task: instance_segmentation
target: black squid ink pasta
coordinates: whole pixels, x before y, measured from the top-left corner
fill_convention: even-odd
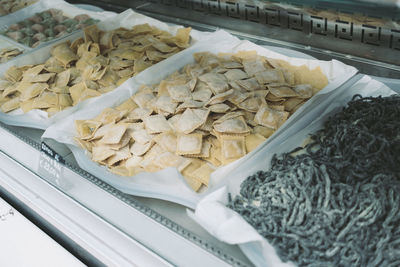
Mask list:
[[[290,152],[274,156],[269,171],[260,171],[246,179],[241,185],[240,195],[230,199],[228,206],[237,212],[273,245],[282,261],[290,261],[299,266],[400,266],[400,95],[395,95],[388,97],[362,97],[356,94],[344,109],[328,119],[322,129],[311,135],[311,141],[303,148],[298,148]]]

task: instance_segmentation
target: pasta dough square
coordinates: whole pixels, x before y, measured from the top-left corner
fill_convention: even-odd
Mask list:
[[[209,113],[209,110],[196,109],[191,109],[189,108],[185,110],[185,111],[180,117],[176,124],[176,127],[177,131],[183,133],[188,134],[192,132],[196,129],[200,127],[206,120]]]
[[[33,108],[48,108],[55,107],[59,105],[58,100],[59,99],[57,94],[52,92],[47,91],[43,91],[39,96],[33,99],[33,105],[32,103]]]
[[[145,153],[149,151],[154,144],[154,142],[152,141],[149,142],[144,144],[142,144],[138,142],[134,142],[130,147],[130,151],[133,155],[137,156],[141,156],[145,154]]]
[[[141,129],[141,130],[132,131],[131,136],[135,141],[136,142],[143,144],[145,144],[149,142],[153,139],[153,136],[148,133],[145,129]]]
[[[131,111],[128,113],[127,118],[135,120],[142,120],[146,117],[151,115],[153,112],[153,111],[147,108],[142,108],[138,107],[136,108],[135,108]]]
[[[33,109],[34,108],[33,105],[34,100],[32,99],[30,100],[28,100],[20,103],[20,108],[24,111],[22,112],[26,113]]]
[[[168,151],[166,151],[156,156],[155,161],[154,159],[154,164],[158,166],[162,169],[170,167],[174,167],[178,169],[178,171],[180,171],[185,168],[189,163],[190,165],[190,160],[183,157],[175,154]]]
[[[129,144],[131,138],[130,134],[126,131],[119,142],[120,143],[114,144],[109,144],[107,145],[110,149],[115,150],[119,150]]]
[[[299,98],[311,98],[313,95],[313,90],[314,92],[312,85],[308,84],[298,84],[300,85],[296,85],[293,89],[297,94]]]
[[[197,192],[201,187],[202,185],[201,181],[195,178],[190,176],[191,173],[193,173],[193,171],[197,169],[201,166],[202,162],[203,161],[198,159],[192,158],[194,159],[190,159],[190,162],[181,172],[184,177],[184,178],[189,185],[193,190]]]
[[[244,134],[249,132],[250,130],[245,121],[242,115],[237,117],[228,119],[223,121],[219,123],[214,123],[213,127],[215,131],[219,133],[232,134]]]
[[[79,59],[77,55],[74,53],[70,47],[68,42],[64,42],[52,48],[51,53],[56,59],[63,63],[64,67],[72,61],[77,60]]]
[[[156,103],[155,101],[155,108],[158,113],[164,112],[168,114],[174,114],[175,112],[176,106],[177,108],[178,103],[173,101],[171,97],[167,96],[160,96],[157,99]]]
[[[17,83],[13,84],[5,89],[2,93],[2,97],[5,97],[10,96],[14,94],[19,91],[18,87],[23,86],[23,87],[28,86],[29,86],[29,84],[21,82],[22,83]]]
[[[266,69],[262,60],[258,59],[247,59],[242,61],[243,66],[245,71],[250,77],[255,75],[257,73],[265,71]]]
[[[210,164],[205,163],[188,175],[190,177],[192,177],[196,179],[206,186],[208,186],[211,173],[215,170],[209,165]]]
[[[224,74],[228,81],[232,81],[241,80],[248,78],[248,75],[243,71],[239,69],[231,69],[224,73]]]
[[[174,101],[179,102],[183,102],[188,99],[191,99],[191,89],[185,84],[186,85],[181,85],[167,86],[167,89],[170,96]]]
[[[120,176],[131,176],[134,175],[130,173],[132,173],[131,170],[124,166],[119,166],[120,165],[116,166],[110,166],[109,169],[110,172]]]
[[[282,71],[277,69],[269,69],[255,74],[255,78],[256,78],[259,84],[263,84],[274,83],[274,82],[278,83],[285,82],[285,80]]]
[[[275,130],[271,128],[259,125],[256,125],[253,129],[253,133],[262,135],[263,137],[267,138],[271,136],[274,132]]]
[[[186,100],[176,108],[176,112],[178,113],[183,111],[187,109],[188,108],[193,108],[191,109],[199,108],[203,107],[204,103],[202,102],[197,101],[190,99],[188,100]]]
[[[242,80],[237,80],[236,83],[240,86],[244,88],[248,91],[253,91],[255,90],[262,89],[261,85],[258,83],[257,79],[253,78],[248,78],[250,79]]]
[[[262,105],[255,115],[255,122],[263,126],[277,130],[276,129],[279,127],[285,122],[288,117],[289,113],[285,111],[280,111],[269,108],[267,105]]]
[[[179,155],[198,154],[201,152],[202,144],[202,135],[197,133],[193,133],[191,134],[178,134],[177,143],[177,149],[176,153]]]
[[[211,144],[210,153],[209,157],[201,158],[211,163],[212,165],[217,167],[221,165],[221,159],[222,161],[221,153],[221,149],[220,144],[219,146],[212,145]],[[219,140],[218,143],[219,144]]]
[[[76,84],[72,86],[69,88],[69,92],[73,101],[74,104],[76,104],[78,103],[81,96],[83,92],[83,91],[87,89],[86,84],[83,82]]]
[[[94,135],[88,140],[94,140],[102,138],[107,132],[111,131],[112,127],[116,124],[112,123],[110,123],[100,126],[94,133]]]
[[[22,89],[21,90],[21,86],[18,86],[17,88],[21,93],[21,101],[25,101],[33,98],[41,94],[44,90],[48,88],[48,85],[45,83],[32,83],[34,84],[28,83],[26,87]]]
[[[2,104],[1,109],[4,112],[8,112],[15,109],[19,108],[20,104],[20,100],[18,96],[7,101]]]
[[[229,105],[222,103],[218,103],[220,104],[215,104],[210,106],[209,108],[211,112],[218,113],[225,113],[230,110],[230,106],[227,106]]]
[[[192,177],[188,177],[186,174],[184,177],[185,180],[193,191],[194,190],[196,192],[201,188],[202,184],[200,181]]]
[[[21,70],[15,66],[13,66],[9,68],[4,74],[5,79],[9,81],[14,83],[20,81],[23,75],[23,74],[22,70]]]
[[[232,89],[229,90],[223,93],[219,94],[218,94],[214,96],[208,101],[206,105],[212,105],[216,104],[221,103],[230,98],[230,97],[234,92],[234,90]]]
[[[193,100],[199,101],[206,102],[210,99],[213,93],[212,92],[208,87],[206,87],[202,86],[204,87],[199,87],[195,89],[192,95]]]
[[[213,92],[215,94],[219,94],[224,92],[228,90],[229,88],[229,86],[224,75],[216,73],[207,73],[200,76],[199,75],[199,79],[207,84]]]
[[[243,136],[229,136],[223,135],[220,137],[221,143],[221,147],[222,163],[225,165],[242,157],[247,154],[246,153],[245,142],[245,137]]]
[[[137,107],[136,103],[130,98],[128,98],[128,99],[118,106],[117,105],[116,109],[121,111],[126,110],[128,112],[132,111],[133,109]]]
[[[106,144],[118,144],[123,136],[127,129],[127,124],[123,123],[119,123],[112,126],[108,132],[102,137],[101,142],[101,143]]]
[[[257,112],[260,106],[266,103],[265,99],[261,97],[248,97],[237,105],[238,107],[247,111],[253,112]]]
[[[128,159],[127,160],[125,163],[125,167],[129,169],[129,168],[133,168],[138,167],[140,163],[143,159],[143,157],[133,155],[133,156]]]
[[[245,141],[246,149],[247,153],[249,153],[255,149],[262,143],[267,139],[263,136],[259,134],[250,134],[245,137]]]
[[[24,71],[22,76],[22,80],[25,81],[30,81],[34,79],[34,77],[38,75],[44,68],[44,64],[39,64],[29,69]]]
[[[167,121],[163,115],[150,115],[152,116],[145,117],[143,120],[147,131],[151,134],[166,132],[171,130],[171,128]]]
[[[104,124],[116,123],[122,119],[126,112],[122,112],[118,110],[111,108],[105,108],[94,120],[98,121]]]
[[[210,155],[211,143],[207,141],[203,141],[200,153],[196,154],[187,155],[191,157],[204,158],[208,158]]]
[[[292,111],[296,106],[304,101],[304,99],[298,98],[297,98],[291,97],[293,98],[289,98],[282,103],[282,104],[285,108],[286,111]]]
[[[62,72],[61,72],[56,75],[55,84],[58,88],[59,87],[67,86],[70,80],[71,75],[70,70],[66,70]]]
[[[165,149],[167,151],[175,153],[177,148],[177,138],[175,134],[171,132],[165,132],[167,133],[162,133],[154,137],[155,142]]]
[[[238,62],[234,61],[229,61],[225,62],[222,62],[221,64],[224,68],[231,69],[236,69],[243,68],[242,64]]]
[[[270,92],[270,93],[279,98],[286,97],[298,97],[298,93],[289,87],[285,86],[280,86],[282,87],[268,87]]]
[[[106,146],[94,146],[92,149],[92,160],[96,162],[100,162],[103,161],[112,156],[115,155],[116,151],[113,150]]]
[[[147,108],[147,106],[146,104],[150,101],[155,98],[153,94],[154,93],[148,92],[141,92],[136,94],[132,97],[132,98],[137,105],[141,108]]]
[[[75,122],[75,126],[77,130],[77,132],[81,139],[85,140],[91,138],[99,128],[101,125],[101,123],[96,121],[90,120],[76,120]]]
[[[131,155],[129,148],[129,146],[128,145],[115,152],[115,154],[110,157],[106,160],[106,164],[109,166],[113,165],[118,162],[122,160],[128,159]]]

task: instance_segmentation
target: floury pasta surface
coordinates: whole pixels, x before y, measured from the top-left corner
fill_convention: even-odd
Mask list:
[[[165,59],[186,48],[189,44],[191,28],[178,29],[176,36],[147,24],[139,24],[130,29],[120,28],[110,31],[99,30],[95,24],[84,29],[84,37],[71,42],[65,42],[52,47],[51,56],[44,64],[29,65],[18,67],[13,66],[6,71],[0,83],[1,96],[0,101],[2,112],[9,112],[21,108],[24,113],[34,109],[40,109],[47,112],[50,116],[68,107],[73,106],[86,99],[106,93],[114,89],[124,81],[156,63]]]
[[[220,166],[228,164],[244,156],[266,140],[271,135],[304,103],[326,85],[328,81],[319,68],[311,70],[303,66],[295,67],[283,61],[270,59],[260,56],[254,51],[244,51],[233,54],[223,53],[216,55],[207,52],[194,54],[197,63],[186,65],[182,70],[172,74],[158,84],[152,85],[143,85],[134,95],[121,105],[115,108],[107,108],[94,119],[74,121],[79,135],[76,140],[81,146],[91,152],[92,160],[107,166],[111,172],[125,176],[132,176],[141,172],[156,172],[168,167],[176,167],[184,177],[193,190],[198,191],[203,185],[207,187],[211,173]]]

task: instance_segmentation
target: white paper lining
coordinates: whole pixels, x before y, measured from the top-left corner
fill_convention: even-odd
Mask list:
[[[97,97],[88,99],[57,113],[53,116],[49,118],[46,112],[39,110],[32,110],[24,114],[21,109],[16,110],[9,113],[0,112],[0,121],[11,125],[45,129],[52,124],[62,119],[85,106],[91,107],[97,98]],[[175,35],[178,28],[183,28],[180,26],[168,26],[167,24],[152,18],[137,13],[129,9],[113,17],[98,23],[98,27],[103,30],[108,31],[121,27],[131,28],[135,25],[146,23]],[[70,40],[72,41],[82,36],[84,32],[80,31],[54,42],[51,46],[46,46],[36,50],[34,50],[0,65],[0,78],[12,66],[21,66],[31,64],[39,64],[45,62],[50,56],[51,48],[55,45]],[[207,38],[211,33],[203,33],[192,29],[191,35],[192,39],[192,43],[196,43],[200,38]],[[104,94],[107,99],[117,92],[124,91],[124,86],[120,86],[111,92]],[[125,82],[129,84],[129,80]]]
[[[389,88],[368,76],[358,75],[362,78],[351,87],[344,87],[328,98],[323,103],[307,114],[305,120],[299,120],[288,129],[263,148],[249,160],[231,171],[228,175],[230,179],[225,182],[224,186],[202,199],[198,204],[194,213],[188,212],[189,216],[197,222],[210,233],[221,241],[231,244],[239,244],[242,250],[253,263],[257,266],[291,266],[291,263],[282,263],[271,245],[249,224],[237,213],[226,207],[228,200],[228,193],[231,193],[232,197],[239,194],[240,184],[249,176],[260,170],[268,170],[270,166],[270,162],[273,155],[288,152],[301,145],[306,137],[322,127],[324,121],[332,114],[337,112],[351,100],[354,94],[360,94],[363,96],[388,96],[396,93]],[[314,121],[310,124],[304,122]]]
[[[176,169],[171,168],[155,173],[140,173],[133,177],[123,177],[110,173],[105,167],[91,161],[89,155],[82,148],[77,148],[73,138],[77,135],[74,126],[74,121],[93,118],[106,107],[114,107],[121,103],[123,99],[114,99],[110,97],[100,97],[93,104],[91,108],[87,107],[73,114],[64,120],[57,123],[47,129],[42,137],[52,138],[62,143],[68,144],[75,156],[80,167],[124,192],[130,194],[162,199],[178,203],[193,208],[200,198],[218,188],[229,170],[241,164],[241,162],[251,158],[255,151],[250,153],[241,159],[226,166],[218,168],[212,175],[210,185],[204,193],[196,193],[187,186],[185,180]],[[236,52],[242,50],[255,50],[260,54],[268,57],[284,59],[294,65],[320,66],[322,70],[329,80],[329,84],[301,108],[272,136],[266,141],[264,145],[278,135],[281,130],[289,126],[304,109],[320,99],[342,84],[356,73],[356,69],[336,61],[324,61],[290,58],[272,51],[255,45],[247,41],[241,41],[224,31],[218,31],[206,41],[202,41],[172,57],[144,71],[130,80],[125,86],[130,90],[129,94],[133,95],[141,84],[156,84],[166,77],[187,64],[194,62],[193,53],[209,51],[213,53],[224,52]],[[254,151],[261,149],[262,145]]]

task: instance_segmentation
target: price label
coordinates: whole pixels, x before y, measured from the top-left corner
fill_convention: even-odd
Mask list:
[[[43,141],[41,144],[41,153],[44,154],[53,159],[57,162],[62,163],[60,164],[65,164],[65,160],[50,147],[45,143]]]
[[[43,142],[41,144],[41,151],[39,163],[39,173],[42,177],[47,179],[51,182],[55,183],[60,186],[64,185],[62,177],[63,176],[65,160],[49,146]]]

